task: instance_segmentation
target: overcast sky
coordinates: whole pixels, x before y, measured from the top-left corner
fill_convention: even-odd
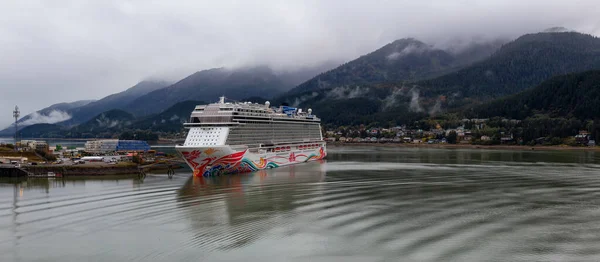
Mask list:
[[[109,94],[121,91],[148,77],[166,78],[176,80],[196,71],[213,67],[264,64],[277,68],[290,68],[321,63],[328,60],[347,61],[399,38],[414,37],[433,45],[455,39],[513,37],[555,26],[562,26],[582,32],[600,35],[600,11],[597,1],[531,0],[487,0],[483,1],[419,0],[368,1],[340,0],[268,1],[134,0],[39,0],[0,0],[0,113],[0,128],[11,122],[11,111],[16,103],[20,106],[24,115],[55,103],[85,99],[98,99]]]

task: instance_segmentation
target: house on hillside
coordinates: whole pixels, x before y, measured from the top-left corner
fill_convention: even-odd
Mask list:
[[[509,143],[514,141],[514,138],[512,133],[511,132],[508,136],[507,134],[501,133],[501,139],[500,137],[501,143]]]
[[[588,132],[584,130],[580,130],[578,135],[575,136],[575,140],[577,144],[586,146],[588,145],[590,140],[590,136]],[[594,143],[595,145],[595,140]]]

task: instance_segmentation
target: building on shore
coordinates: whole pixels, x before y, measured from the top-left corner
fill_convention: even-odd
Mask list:
[[[96,154],[100,154],[117,151],[116,150],[116,148],[119,141],[118,139],[106,139],[102,140],[97,140],[87,141],[85,144],[85,150],[87,153]]]
[[[34,142],[29,144],[29,147],[34,150],[38,150],[46,152],[50,151],[49,150],[49,146],[47,142],[43,141],[34,141]]]
[[[49,146],[47,142],[46,141],[28,140],[22,140],[19,142],[17,142],[17,147],[22,148],[20,149],[37,150],[48,152],[49,150]]]
[[[27,157],[15,157],[3,156],[1,157],[0,158],[0,164],[9,164],[13,162],[21,163],[25,163],[29,160],[28,159]]]
[[[111,152],[146,152],[150,150],[150,147],[146,141],[134,140],[124,140],[109,139],[105,140],[97,140],[87,141],[85,144],[85,152],[93,154],[103,154]]]

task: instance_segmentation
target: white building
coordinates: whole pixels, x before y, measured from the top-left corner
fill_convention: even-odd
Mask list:
[[[115,151],[119,140],[115,139],[108,139],[106,140],[97,140],[87,141],[85,144],[85,151],[89,153],[98,154],[106,153]]]
[[[29,147],[34,150],[48,151],[49,147],[47,142],[43,141],[34,141],[30,143],[29,142]]]
[[[49,147],[48,148],[48,143],[44,141],[28,140],[21,140],[19,144],[19,145],[21,148],[28,147],[32,150],[35,150],[48,151]]]

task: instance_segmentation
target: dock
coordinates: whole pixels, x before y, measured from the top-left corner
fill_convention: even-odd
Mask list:
[[[27,177],[31,175],[29,172],[19,167],[15,167],[14,165],[0,165],[0,177]]]
[[[31,165],[17,166],[9,164],[0,164],[0,177],[64,177],[87,176],[120,175],[135,175],[140,174],[144,175],[148,172],[157,171],[166,171],[168,175],[173,175],[175,170],[185,165],[184,161],[180,159],[170,159],[139,165],[110,165],[106,166],[102,165]]]

